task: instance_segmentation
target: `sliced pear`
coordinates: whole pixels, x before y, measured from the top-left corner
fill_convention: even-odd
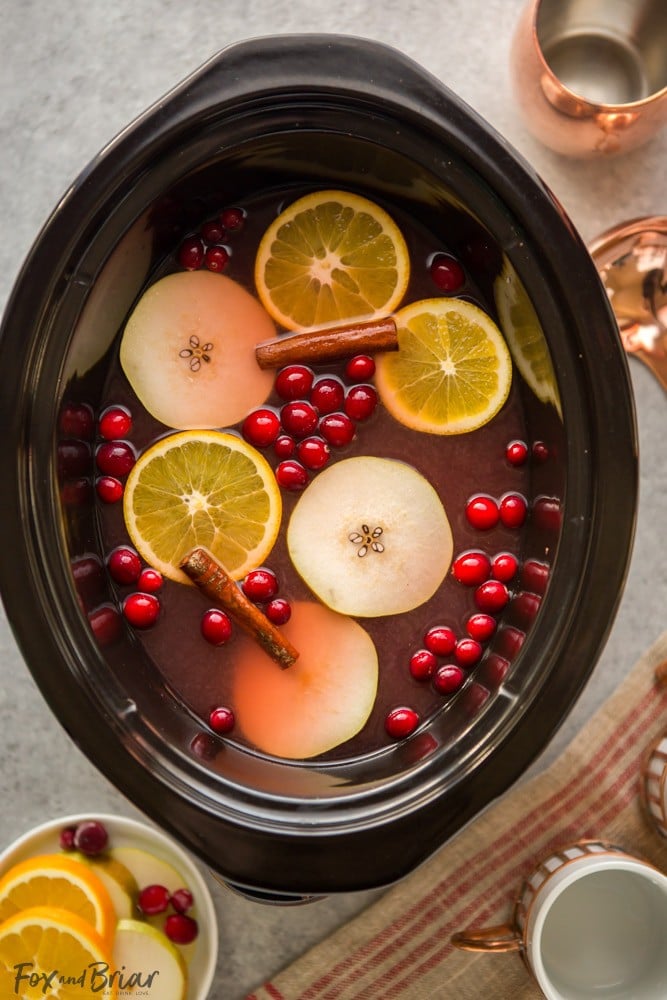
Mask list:
[[[111,898],[118,919],[131,918],[135,912],[135,906],[139,891],[138,883],[130,870],[120,861],[107,854],[95,856],[87,856],[77,851],[68,855],[89,866],[104,884]]]
[[[120,972],[116,983],[118,987],[117,1000],[133,1000],[137,995],[146,996],[155,1000],[186,1000],[188,989],[188,976],[186,964],[178,949],[164,933],[150,924],[138,920],[122,919],[117,925],[113,951],[113,967]]]
[[[447,574],[453,554],[453,538],[448,518],[438,495],[429,482],[411,466],[401,461],[365,456],[342,460],[317,474],[298,501],[289,522],[287,544],[291,558],[299,574],[318,597],[333,610],[356,617],[374,617],[407,612],[426,602],[435,592]]]
[[[186,887],[186,880],[172,865],[151,853],[140,848],[119,846],[109,850],[109,857],[118,862],[130,871],[140,890],[149,885],[162,885],[172,893],[178,889]]]
[[[237,725],[246,738],[259,749],[275,756],[293,759],[306,759],[326,752],[352,738],[364,727],[374,705],[378,682],[378,661],[375,646],[367,632],[353,619],[336,613],[315,602],[294,602],[290,620],[283,628],[285,635],[299,650],[299,659],[284,671],[252,641],[244,637],[239,644],[240,650],[233,662],[233,699]]]
[[[257,342],[276,336],[273,322],[260,304],[239,284],[226,276],[207,271],[176,272],[152,284],[139,300],[126,325],[120,347],[120,364],[140,401],[155,418],[168,426],[179,429],[204,429],[231,426],[267,399],[272,387],[272,373],[258,368],[254,351]]]

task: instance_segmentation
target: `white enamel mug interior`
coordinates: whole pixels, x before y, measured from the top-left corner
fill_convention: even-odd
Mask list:
[[[549,876],[535,894],[526,924],[526,958],[545,996],[550,1000],[662,1000],[667,997],[667,877],[650,865],[623,853],[576,858]]]

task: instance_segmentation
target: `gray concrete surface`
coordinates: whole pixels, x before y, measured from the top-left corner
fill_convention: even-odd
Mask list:
[[[547,151],[526,133],[510,96],[507,65],[510,39],[522,3],[518,0],[393,0],[372,4],[364,0],[333,4],[322,0],[85,0],[0,0],[0,309],[4,304],[23,258],[56,200],[89,159],[125,124],[221,47],[245,37],[293,31],[328,31],[368,36],[397,46],[442,79],[511,141],[544,177],[586,240],[622,219],[667,212],[667,131],[645,148],[617,160],[583,164],[569,161]],[[133,816],[137,812],[84,758],[46,708],[17,649],[5,618],[0,616],[0,847],[45,818],[73,811],[118,811]],[[534,770],[545,765],[569,740],[604,697],[612,691],[641,652],[666,626],[667,573],[663,532],[667,510],[667,398],[650,373],[634,360],[631,367],[636,394],[642,458],[640,507],[635,550],[626,590],[604,654],[582,698]],[[214,885],[213,890],[220,921],[220,968],[212,996],[221,1000],[237,1000],[374,898],[376,893],[338,897],[304,908],[277,910],[252,904]]]

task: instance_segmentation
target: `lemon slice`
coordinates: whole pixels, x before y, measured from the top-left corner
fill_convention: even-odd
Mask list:
[[[62,1000],[110,1000],[117,996],[115,987],[109,983],[111,958],[108,946],[91,926],[79,916],[56,907],[36,906],[16,913],[0,924],[0,995],[4,998],[21,997],[56,996]],[[37,986],[30,986],[27,977],[33,974],[42,976]],[[53,974],[49,988],[47,978]]]
[[[501,325],[514,361],[521,375],[540,401],[554,405],[560,415],[561,406],[555,373],[541,325],[530,300],[515,272],[506,264],[494,284],[494,296]]]
[[[258,295],[267,312],[287,329],[319,327],[359,318],[370,318],[393,311],[404,296],[409,277],[410,266],[407,245],[397,225],[382,208],[365,198],[346,191],[317,191],[295,201],[276,218],[262,237],[256,257],[255,280]]]
[[[145,561],[173,580],[184,583],[190,582],[179,566],[183,558],[195,547],[205,547],[237,580],[264,561],[273,546],[279,530],[282,512],[281,496],[272,470],[266,461],[255,449],[233,434],[214,431],[185,431],[159,440],[138,459],[127,480],[124,498],[124,518],[129,535]]]
[[[470,302],[443,297],[415,302],[396,313],[399,350],[377,356],[376,384],[384,405],[397,420],[414,430],[441,435],[469,432],[487,423],[502,407],[510,391],[512,372],[511,357],[502,334],[487,314]]]

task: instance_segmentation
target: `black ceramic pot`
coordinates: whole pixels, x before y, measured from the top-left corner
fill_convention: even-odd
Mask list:
[[[558,204],[522,159],[446,88],[396,51],[368,41],[325,35],[252,40],[224,51],[148,111],[107,147],[63,197],[26,261],[6,310],[0,344],[0,369],[5,373],[0,408],[6,443],[0,451],[4,514],[0,521],[2,595],[25,659],[50,706],[73,739],[107,777],[145,812],[183,841],[225,879],[246,890],[279,898],[379,887],[405,875],[511,784],[544,747],[585,685],[609,630],[624,582],[633,530],[636,495],[636,445],[631,391],[614,319],[587,251]],[[510,269],[535,306],[555,369],[560,407],[541,402],[523,385],[528,437],[552,441],[551,462],[533,465],[530,500],[542,503],[544,518],[532,518],[525,537],[526,552],[550,553],[550,584],[520,648],[502,631],[456,703],[407,740],[372,756],[336,764],[280,762],[216,743],[164,686],[155,668],[128,634],[107,645],[97,610],[114,600],[103,575],[90,460],[83,448],[79,473],[62,482],[63,445],[58,436],[64,405],[73,399],[97,408],[113,341],[152,268],[224,193],[227,204],[290,180],[324,187],[344,186],[395,205],[446,238],[490,286],[503,268]]]

